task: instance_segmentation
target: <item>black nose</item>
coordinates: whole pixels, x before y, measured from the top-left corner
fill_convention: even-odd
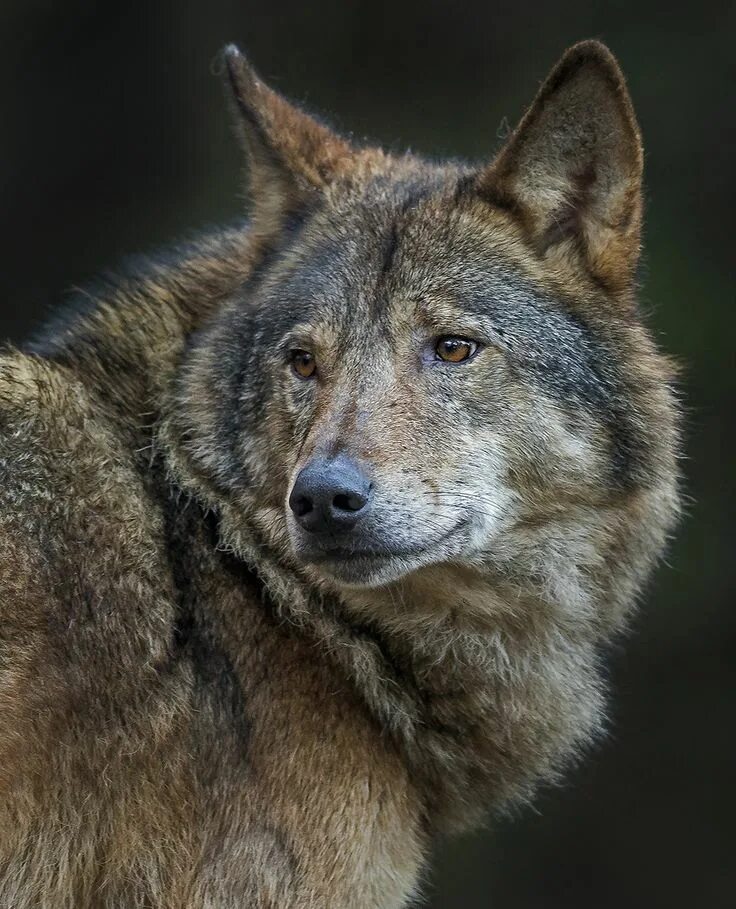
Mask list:
[[[310,462],[298,475],[289,498],[289,505],[300,525],[309,532],[344,531],[352,529],[369,510],[372,485],[360,466],[347,456],[342,454],[331,459],[317,458]]]

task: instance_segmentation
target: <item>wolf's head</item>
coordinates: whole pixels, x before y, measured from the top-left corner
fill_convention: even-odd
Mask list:
[[[341,586],[383,586],[431,565],[542,575],[557,562],[607,578],[602,566],[624,559],[643,566],[658,551],[674,510],[673,409],[667,386],[668,368],[651,344],[636,314],[634,279],[640,242],[642,153],[639,133],[621,72],[608,50],[587,41],[570,49],[549,77],[522,122],[492,164],[439,164],[353,145],[290,104],[263,84],[235,48],[226,50],[227,67],[249,160],[254,268],[232,299],[194,341],[180,379],[189,453],[216,500],[226,502],[253,531],[314,577]]]

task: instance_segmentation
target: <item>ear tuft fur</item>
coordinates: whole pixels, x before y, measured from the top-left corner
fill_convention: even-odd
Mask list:
[[[614,291],[626,289],[631,283],[638,256],[641,215],[641,187],[643,157],[640,134],[623,76],[613,54],[598,41],[584,41],[570,48],[550,74],[527,113],[493,164],[482,173],[477,189],[490,203],[508,209],[520,218],[532,244],[541,256],[583,257],[584,264],[596,279]]]
[[[249,189],[252,200],[254,225],[262,232],[277,231],[287,216],[306,204],[311,196],[324,189],[345,170],[354,153],[350,144],[267,86],[258,76],[252,66],[235,45],[231,43],[223,51],[229,84],[237,110],[239,126],[249,163]]]

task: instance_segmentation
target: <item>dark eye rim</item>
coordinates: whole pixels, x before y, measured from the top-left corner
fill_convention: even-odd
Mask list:
[[[289,350],[288,357],[290,367],[293,374],[302,381],[308,381],[314,378],[317,372],[316,359],[313,353],[305,348],[296,347]],[[300,373],[297,368],[297,362],[300,357],[308,357],[313,367],[311,372],[307,375]]]
[[[436,337],[433,341],[433,351],[435,361],[453,366],[465,364],[473,360],[478,354],[483,346],[479,341],[460,335],[445,334]],[[449,341],[458,342],[463,345],[467,345],[469,349],[468,355],[459,360],[447,360],[440,356],[438,349],[441,343]]]

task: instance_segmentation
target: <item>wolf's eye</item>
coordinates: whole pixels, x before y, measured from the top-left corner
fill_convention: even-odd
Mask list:
[[[469,359],[477,352],[478,344],[471,340],[459,337],[449,336],[443,336],[436,341],[435,352],[438,359],[446,362],[459,363]]]
[[[308,351],[301,349],[295,349],[290,352],[290,360],[292,368],[297,375],[301,378],[306,379],[313,377],[316,371],[316,361],[313,355]]]

